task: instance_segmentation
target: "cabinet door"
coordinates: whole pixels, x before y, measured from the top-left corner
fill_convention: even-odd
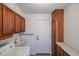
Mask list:
[[[61,47],[57,46],[56,49],[57,50],[56,53],[57,56],[63,56],[64,54],[64,53]]]
[[[15,32],[18,33],[26,31],[25,30],[25,20],[20,16],[16,14],[15,15]]]
[[[20,21],[21,23],[20,16],[16,14],[15,15],[15,33],[17,33],[21,32],[21,26]]]
[[[2,4],[0,4],[0,37],[2,37]]]
[[[14,14],[10,9],[5,6],[3,6],[3,35],[10,35],[14,33]]]
[[[21,32],[25,32],[25,21],[21,16],[21,23],[20,21],[21,25]]]
[[[69,54],[64,51],[64,56],[71,56]]]

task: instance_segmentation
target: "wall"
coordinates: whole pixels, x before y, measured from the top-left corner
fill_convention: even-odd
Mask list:
[[[36,50],[37,46],[36,42],[37,44],[36,39],[36,21],[42,20],[46,20],[51,21],[51,14],[38,14],[40,13],[36,14],[35,13],[33,14],[26,14],[27,19],[26,24],[26,33],[34,33],[34,35],[24,35],[23,38],[24,39],[28,41],[28,43],[31,47],[30,46],[31,50],[31,54],[35,54],[37,51]],[[51,45],[50,40],[51,40],[50,38],[48,43],[50,43],[50,47],[51,49]],[[48,48],[49,48],[49,47],[48,46]]]
[[[64,26],[65,26],[64,30],[65,32],[64,34],[65,38],[64,36],[65,42],[69,44],[75,48],[79,49],[79,4],[71,4],[65,8],[64,11],[65,18],[64,21]]]

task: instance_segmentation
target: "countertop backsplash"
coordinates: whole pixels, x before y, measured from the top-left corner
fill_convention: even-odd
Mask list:
[[[13,36],[7,39],[3,40],[0,41],[0,46],[6,44],[7,43],[14,42],[16,39],[19,43],[20,37],[20,35],[18,34],[14,34]]]
[[[6,44],[11,43],[9,42],[14,42],[14,37],[13,36],[9,38],[4,40],[0,40],[0,46]]]

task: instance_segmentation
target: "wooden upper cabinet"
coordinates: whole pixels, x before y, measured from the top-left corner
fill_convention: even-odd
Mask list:
[[[51,34],[54,34],[53,40],[54,38],[56,42],[63,42],[64,40],[64,10],[62,9],[56,9],[52,14],[52,29],[53,33]]]
[[[10,35],[14,33],[14,14],[10,9],[5,6],[3,6],[3,35]]]
[[[0,4],[0,37],[2,37],[2,4]]]
[[[24,32],[25,30],[25,19],[13,11],[3,4],[0,3],[0,40],[2,40],[8,38],[12,36],[12,34],[17,33]]]

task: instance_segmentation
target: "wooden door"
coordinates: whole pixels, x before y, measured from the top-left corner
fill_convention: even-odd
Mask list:
[[[56,20],[57,18],[57,14],[58,13],[54,12],[52,14],[52,47],[53,51],[52,49],[52,55],[56,55],[56,42],[58,39],[58,21]]]
[[[53,35],[52,37],[53,37],[52,43],[52,47],[53,51],[52,49],[52,55],[56,55],[56,42],[55,44],[56,40],[56,29],[55,24],[56,26],[55,21],[54,19],[53,21],[53,25],[52,23],[53,29],[53,33],[52,31]]]
[[[56,46],[57,50],[56,51],[56,55],[59,56],[63,56],[64,54],[64,52],[62,48],[57,45]]]
[[[53,55],[57,56],[56,55],[56,42],[58,42],[58,21],[54,20],[53,23],[53,52],[54,50]]]
[[[0,37],[2,37],[2,4],[0,4]]]
[[[15,15],[15,32],[18,33],[26,31],[25,30],[25,22],[24,18],[23,18],[20,16],[16,14]]]
[[[10,9],[5,6],[3,6],[3,33],[4,37],[6,35],[12,35],[14,32],[14,14]]]
[[[25,32],[25,21],[21,16],[21,23],[20,21],[21,25],[21,32]]]
[[[20,33],[21,31],[21,19],[19,15],[15,14],[15,33]]]

